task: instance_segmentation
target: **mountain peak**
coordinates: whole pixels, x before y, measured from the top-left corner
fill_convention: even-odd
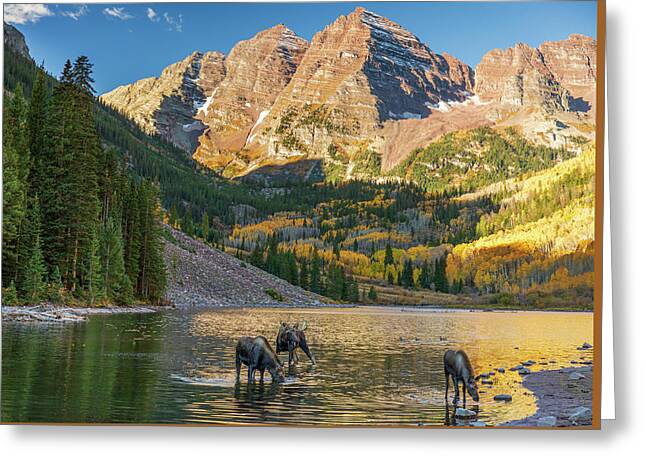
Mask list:
[[[25,57],[31,58],[29,50],[24,35],[17,29],[13,25],[3,22],[4,36],[4,43],[17,52],[21,55]]]

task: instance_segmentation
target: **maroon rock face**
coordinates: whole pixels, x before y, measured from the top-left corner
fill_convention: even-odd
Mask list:
[[[557,82],[554,76],[545,63],[540,51],[524,44],[518,44],[514,47],[505,50],[495,49],[486,54],[476,68],[476,84],[475,91],[481,100],[498,102],[512,107],[533,106],[539,107],[549,110],[564,110],[568,109],[567,91]]]
[[[392,21],[359,8],[347,16],[342,16],[315,35],[291,81],[279,95],[267,117],[251,134],[252,142],[248,142],[249,149],[265,156],[265,160],[272,163],[295,158],[328,158],[330,148],[338,146],[341,153],[354,153],[357,147],[375,139],[384,122],[411,119],[421,119],[435,112],[446,102],[461,102],[468,98],[473,85],[473,72],[468,66],[453,58],[436,54],[411,33]]]
[[[316,34],[310,44],[280,24],[237,44],[226,58],[220,53],[196,53],[166,68],[159,78],[148,78],[105,94],[100,99],[126,114],[147,131],[161,135],[191,153],[196,160],[228,177],[273,175],[313,177],[320,174],[330,164],[346,178],[364,177],[354,169],[362,166],[358,158],[379,158],[382,171],[393,167],[414,149],[449,131],[509,121],[506,125],[521,125],[526,132],[549,134],[546,122],[560,114],[588,121],[593,114],[596,83],[596,41],[582,35],[572,35],[566,40],[545,43],[536,49],[522,43],[506,50],[494,49],[485,55],[475,71],[450,54],[437,54],[404,27],[359,7],[347,16],[342,16]],[[371,169],[380,164],[371,161]]]
[[[226,166],[238,157],[235,153],[243,149],[255,124],[268,112],[278,95],[290,81],[309,43],[296,35],[284,25],[279,25],[259,33],[251,39],[239,42],[231,51],[225,61],[226,77],[208,97],[206,105],[199,110],[198,117],[209,129],[200,139],[200,145],[195,154],[195,158],[205,164],[214,168]]]
[[[572,34],[566,40],[543,43],[539,48],[544,58],[545,63],[561,86],[568,90],[574,101],[571,108],[578,111],[587,111],[586,107],[594,108],[596,85],[596,78],[597,46],[596,41],[589,37],[577,34]]]
[[[148,133],[160,135],[186,151],[192,152],[197,145],[197,138],[205,127],[194,118],[196,110],[225,76],[224,55],[218,52],[194,53],[182,60],[165,68],[159,77],[153,77],[140,80],[130,85],[121,86],[101,96],[101,101],[119,111],[131,119]]]
[[[571,35],[567,40],[544,43],[537,48],[533,48],[525,44],[519,44],[506,50],[494,49],[484,56],[476,69],[476,82],[475,91],[482,100],[496,102],[514,107],[537,106],[548,111],[561,111],[565,110],[588,111],[594,103],[590,102],[596,87],[596,41],[588,37],[580,35]]]

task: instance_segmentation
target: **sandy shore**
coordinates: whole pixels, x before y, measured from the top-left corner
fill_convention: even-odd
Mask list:
[[[537,398],[538,411],[533,415],[526,418],[505,423],[504,426],[536,426],[540,427],[565,426],[589,426],[593,423],[591,414],[592,406],[592,366],[563,368],[559,370],[541,371],[525,376],[523,380],[523,386],[530,390]]]

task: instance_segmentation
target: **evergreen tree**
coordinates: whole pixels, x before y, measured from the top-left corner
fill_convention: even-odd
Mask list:
[[[94,117],[94,100],[88,87],[92,66],[80,60],[74,69],[68,60],[65,65],[60,81],[54,90],[46,127],[47,153],[44,159],[44,189],[41,199],[43,211],[43,233],[49,265],[58,265],[61,269],[64,284],[72,293],[77,291],[81,264],[86,255],[97,221],[99,207],[97,185],[97,158],[100,148]]]
[[[368,294],[368,300],[369,298],[372,302],[376,302],[377,300],[377,294],[376,290],[374,286],[371,286],[369,291]]]
[[[30,161],[27,126],[27,110],[26,103],[22,94],[22,88],[18,87],[15,91],[13,97],[5,109],[3,127],[3,220],[2,255],[3,285],[8,286],[10,282],[17,283],[19,275],[19,258],[21,234],[26,214],[27,194],[27,181]]]
[[[436,260],[435,264],[434,281],[436,291],[444,292],[448,292],[448,282],[446,276],[446,257],[442,256]]]
[[[84,275],[86,288],[86,297],[89,304],[93,305],[97,303],[101,303],[106,297],[106,293],[104,283],[106,273],[102,271],[101,256],[101,241],[97,230],[91,239],[90,246],[87,252],[84,267],[85,271]],[[60,278],[60,274],[57,270],[55,277]]]
[[[210,231],[210,227],[209,216],[207,212],[205,211],[202,216],[202,224],[201,228],[202,232],[202,238],[205,242],[209,241]]]
[[[414,279],[412,261],[409,259],[407,259],[404,264],[404,266],[400,278],[401,285],[406,288],[410,288],[414,287]]]
[[[158,189],[151,182],[143,181],[141,187],[141,210],[140,214],[142,238],[141,243],[140,268],[139,280],[137,284],[137,294],[142,298],[158,304],[162,299],[167,285],[167,279],[163,254],[162,229],[160,225],[161,215],[158,197]]]
[[[424,289],[430,289],[432,281],[431,274],[429,266],[428,261],[425,260],[422,266],[421,272],[419,278],[419,286]]]
[[[40,206],[38,197],[27,197],[27,204],[25,216],[21,225],[21,229],[20,238],[18,246],[18,270],[16,279],[18,288],[19,295],[23,296],[27,295],[25,283],[25,279],[27,275],[26,267],[33,257],[34,250],[40,249],[42,258],[42,247],[39,247],[41,238],[41,217]]]
[[[120,227],[110,217],[102,230],[100,248],[100,254],[102,273],[102,284],[108,298],[109,299],[119,304],[132,303],[132,287],[126,273],[123,258],[123,247]]]
[[[48,287],[47,299],[55,304],[59,304],[64,302],[64,288],[62,284],[60,273],[58,266],[54,266],[54,270],[50,276]]]
[[[7,287],[2,289],[2,305],[10,306],[17,305],[19,302],[16,287],[15,289],[15,285],[12,280]]]
[[[31,255],[25,267],[23,278],[23,299],[29,303],[36,303],[44,299],[46,293],[45,272],[46,274],[42,250],[39,236],[37,236]]]
[[[303,257],[300,261],[299,284],[301,288],[306,289],[310,288],[310,278],[308,264],[307,260]]]
[[[317,293],[322,293],[322,290],[320,274],[321,262],[317,249],[313,247],[313,253],[311,262],[310,277],[310,291]]]
[[[394,259],[392,249],[390,242],[388,242],[385,249],[384,264],[386,266],[395,264],[394,263]]]
[[[31,161],[31,165],[29,179],[30,192],[32,197],[39,196],[44,184],[43,170],[44,172],[44,164],[43,160],[46,146],[45,133],[45,126],[47,118],[47,90],[45,84],[45,72],[42,68],[38,68],[36,81],[33,88],[29,107],[28,116],[29,145]]]

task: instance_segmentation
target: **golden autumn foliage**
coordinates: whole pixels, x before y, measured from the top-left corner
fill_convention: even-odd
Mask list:
[[[488,218],[489,226],[505,226],[495,232],[469,243],[457,245],[448,257],[446,270],[449,283],[461,281],[482,293],[541,294],[580,289],[580,293],[591,296],[593,281],[594,199],[594,148],[588,148],[578,156],[521,180],[511,180],[484,190],[491,192],[504,192],[499,214],[503,214],[507,207],[515,208],[505,218],[496,220],[495,215]],[[540,207],[534,202],[538,199],[543,201]],[[549,214],[532,221],[545,212]],[[564,201],[566,205],[556,209]]]

